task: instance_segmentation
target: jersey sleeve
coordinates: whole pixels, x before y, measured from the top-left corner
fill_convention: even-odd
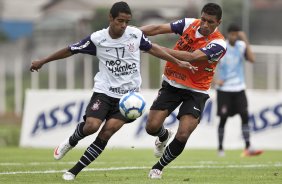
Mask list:
[[[171,29],[175,34],[177,34],[182,35],[185,25],[185,19],[181,19],[174,22],[172,22],[170,23]]]
[[[184,30],[186,30],[195,19],[193,18],[185,18],[183,19],[178,20],[174,22],[172,22],[170,23],[171,29],[175,34],[177,34],[182,35]]]
[[[150,40],[146,37],[147,36],[142,33],[141,39],[140,42],[140,47],[139,45],[140,50],[147,51],[148,51],[152,48],[152,44]]]
[[[203,52],[207,55],[209,60],[211,61],[215,61],[216,62],[220,60],[224,55],[226,51],[226,44],[224,40],[214,40],[205,47],[200,49]]]
[[[91,39],[91,36],[89,36],[85,38],[78,42],[74,44],[69,45],[69,49],[71,53],[75,54],[80,53],[86,54],[93,55],[95,56],[97,51],[95,46]]]

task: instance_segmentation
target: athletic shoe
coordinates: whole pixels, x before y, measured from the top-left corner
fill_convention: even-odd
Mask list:
[[[151,169],[148,176],[150,179],[161,179],[162,175],[162,171],[161,171],[158,169]]]
[[[64,173],[62,177],[64,180],[70,181],[75,179],[75,175],[70,172],[68,172],[68,171]]]
[[[69,144],[69,139],[67,139],[60,144],[60,145],[55,148],[54,153],[54,158],[57,160],[59,160],[64,157],[64,156],[67,152],[73,148],[74,147]]]
[[[263,153],[263,150],[258,150],[250,149],[246,149],[242,152],[241,157],[246,157],[257,156]]]
[[[160,158],[163,154],[167,143],[174,133],[172,130],[168,129],[167,128],[168,132],[168,137],[165,141],[161,142],[159,141],[159,137],[156,138],[154,150],[154,155],[156,158]]]
[[[221,149],[222,150],[218,150],[218,156],[220,157],[224,157],[225,155],[225,151]]]

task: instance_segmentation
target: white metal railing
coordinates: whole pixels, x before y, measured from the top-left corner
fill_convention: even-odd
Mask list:
[[[264,79],[265,87],[262,87],[263,89],[282,90],[282,46],[251,45],[251,47],[257,57],[256,63],[252,64],[246,64],[246,79],[248,88],[257,89],[255,84],[262,78]],[[7,80],[8,71],[12,68],[13,72],[8,75],[13,75],[12,79],[14,84],[14,106],[13,112],[17,115],[21,115],[22,111],[23,97],[24,92],[23,85],[23,76],[24,72],[29,72],[28,68],[24,67],[24,62],[22,58],[17,56],[14,59],[6,58],[2,55],[0,58],[0,115],[6,113],[7,109],[7,96],[11,94],[7,94]],[[92,70],[93,66],[92,57],[87,55],[80,55],[83,59],[83,87],[86,89],[91,89],[93,82],[93,74]],[[65,63],[66,89],[75,89],[75,73],[76,57],[67,58],[66,61],[61,61]],[[57,83],[58,75],[57,62],[48,63],[48,89],[58,89]],[[150,65],[148,64],[147,60],[149,60],[148,54],[142,54],[141,73],[143,80],[143,88],[150,88],[150,77],[148,73]],[[31,76],[30,88],[35,89],[39,89],[40,77],[39,73],[33,72]],[[256,72],[257,67],[262,72]],[[159,65],[163,68],[163,63]],[[158,74],[154,74],[161,76],[161,72]],[[261,64],[267,67],[260,66]]]

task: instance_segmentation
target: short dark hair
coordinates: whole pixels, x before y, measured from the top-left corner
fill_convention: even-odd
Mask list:
[[[221,20],[222,16],[222,11],[221,7],[217,4],[213,3],[207,3],[202,9],[201,13],[203,13],[203,12],[209,15],[215,15],[217,19],[217,20]]]
[[[124,13],[132,15],[131,12],[131,10],[129,6],[126,2],[121,1],[119,2],[114,3],[110,11],[110,13],[114,19],[115,18],[120,14],[118,13]]]
[[[236,24],[232,23],[233,24],[230,24],[227,30],[228,33],[232,32],[236,32],[241,31],[241,27]]]

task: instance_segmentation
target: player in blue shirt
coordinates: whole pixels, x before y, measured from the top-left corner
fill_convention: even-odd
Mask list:
[[[254,55],[250,48],[248,40],[244,32],[236,25],[233,24],[229,26],[227,36],[227,50],[225,55],[219,64],[218,69],[218,78],[216,82],[217,86],[217,114],[220,118],[220,122],[218,128],[218,142],[219,140],[218,155],[223,156],[225,155],[223,146],[224,130],[225,125],[228,117],[236,114],[240,115],[242,122],[242,131],[243,137],[245,141],[245,149],[242,154],[242,156],[252,156],[261,154],[263,152],[260,150],[255,150],[251,149],[250,144],[250,129],[248,123],[248,107],[247,100],[245,92],[246,87],[244,73],[244,63],[245,59],[252,63],[255,61]]]

